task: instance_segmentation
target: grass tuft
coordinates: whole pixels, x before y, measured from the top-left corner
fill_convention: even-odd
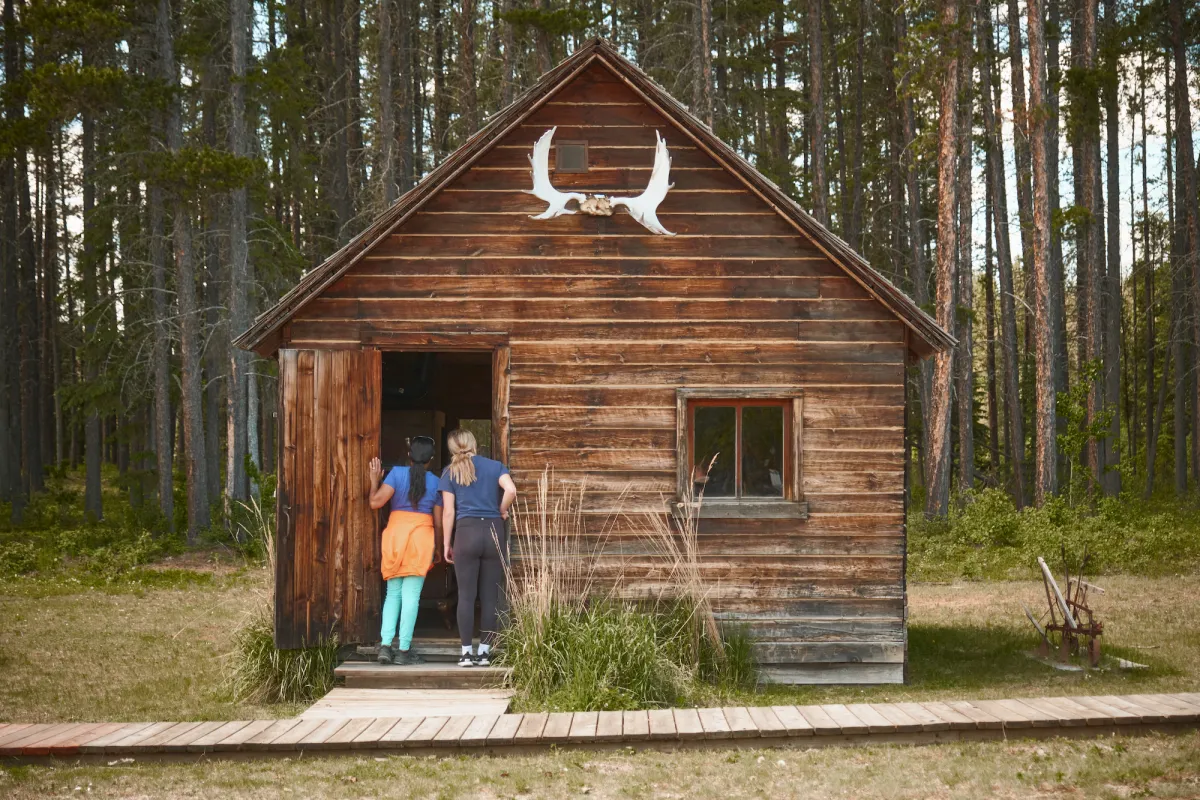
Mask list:
[[[654,594],[624,598],[615,592],[621,580],[597,580],[599,566],[612,566],[612,556],[603,554],[608,537],[617,519],[610,520],[597,536],[586,533],[582,513],[585,486],[577,484],[564,493],[551,493],[552,476],[543,473],[532,503],[522,507],[515,520],[513,546],[517,556],[508,578],[510,612],[499,642],[502,663],[510,668],[516,705],[525,710],[626,710],[687,704],[740,688],[754,687],[757,678],[749,640],[742,629],[722,629],[717,623],[699,574],[695,504],[671,517],[667,513],[637,534],[641,547],[656,557],[663,575]]]
[[[236,632],[234,638],[235,646],[230,658],[229,687],[235,699],[241,702],[264,703],[310,703],[323,696],[334,686],[333,670],[337,663],[338,646],[334,638],[318,646],[293,650],[276,649],[274,638],[273,610],[264,602]]]

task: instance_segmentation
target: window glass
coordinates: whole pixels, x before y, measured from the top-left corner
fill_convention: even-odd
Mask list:
[[[697,492],[702,490],[707,497],[735,497],[736,407],[699,406],[694,409],[693,474]]]
[[[742,408],[742,497],[782,497],[784,493],[784,410],[780,405],[768,406],[747,406]]]

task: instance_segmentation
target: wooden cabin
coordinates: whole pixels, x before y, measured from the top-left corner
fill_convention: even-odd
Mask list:
[[[291,649],[335,632],[343,643],[377,640],[381,602],[379,518],[368,509],[368,459],[380,452],[386,464],[404,463],[404,437],[469,424],[528,492],[547,466],[564,480],[587,479],[587,514],[599,522],[617,508],[619,493],[631,486],[624,513],[653,513],[686,491],[688,480],[704,480],[706,495],[700,537],[705,577],[720,616],[748,626],[766,680],[792,683],[879,683],[904,681],[906,662],[904,387],[906,363],[954,344],[949,335],[843,242],[821,226],[606,41],[585,44],[485,126],[354,240],[308,274],[236,342],[279,363],[280,418],[276,643]],[[605,208],[534,220],[548,205],[530,192],[532,146],[553,128],[553,148],[547,167],[555,191],[584,193],[591,204],[647,190],[656,156],[656,130],[667,142],[671,186],[655,211],[667,235],[646,228],[615,200]],[[617,534],[608,543],[630,563],[624,578],[628,592],[638,592],[637,558]],[[436,608],[419,621],[419,637],[440,625]],[[434,573],[426,592],[444,591],[445,577]]]

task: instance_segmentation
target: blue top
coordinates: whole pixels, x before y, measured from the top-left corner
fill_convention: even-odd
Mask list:
[[[439,484],[437,476],[429,471],[425,473],[425,491],[415,510],[408,499],[410,468],[406,466],[397,466],[390,470],[383,483],[394,488],[394,492],[390,500],[390,511],[405,511],[431,514],[434,507],[442,505],[438,492]]]
[[[455,517],[501,518],[500,505],[504,493],[499,484],[500,477],[508,474],[508,470],[501,462],[477,455],[472,457],[477,479],[468,486],[462,486],[452,479],[448,468],[444,471],[439,484],[439,490],[455,495]]]

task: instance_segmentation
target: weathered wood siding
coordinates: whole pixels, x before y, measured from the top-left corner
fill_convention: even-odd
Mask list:
[[[904,658],[903,455],[905,328],[899,320],[782,218],[599,64],[561,91],[319,297],[301,309],[284,332],[290,347],[353,348],[389,332],[495,332],[510,340],[511,465],[519,485],[528,488],[545,466],[566,478],[588,476],[590,510],[599,518],[617,508],[617,495],[631,482],[634,489],[623,510],[650,512],[675,491],[676,389],[680,387],[800,387],[804,389],[803,490],[810,511],[808,520],[714,520],[703,523],[705,570],[723,615],[749,621],[769,677],[793,681],[899,681]],[[645,187],[652,163],[655,128],[666,136],[672,157],[672,188],[658,216],[677,237],[651,236],[621,209],[611,219],[576,215],[543,221],[529,219],[544,206],[522,191],[530,186],[527,155],[535,138],[557,124],[557,138],[588,141],[591,172],[552,175],[556,186],[635,195]],[[616,535],[610,545],[630,558],[625,568],[630,592],[654,584],[653,571],[639,579],[636,566],[651,566],[632,540]]]
[[[279,352],[281,431],[277,501],[276,644],[282,648],[300,648],[336,634],[342,642],[377,639],[381,609],[379,564],[381,544],[377,513],[369,509],[369,459],[379,454],[381,353],[371,350],[286,349]]]

